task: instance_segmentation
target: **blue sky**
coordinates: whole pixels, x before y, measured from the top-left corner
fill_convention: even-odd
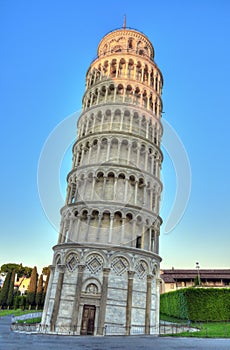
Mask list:
[[[83,2],[71,0],[59,1],[12,1],[1,0],[0,5],[0,41],[1,45],[0,66],[0,114],[1,118],[0,159],[1,222],[0,263],[15,262],[40,268],[52,262],[52,247],[57,241],[57,233],[48,220],[40,204],[37,186],[37,169],[40,154],[45,141],[50,133],[65,117],[81,109],[81,101],[85,86],[85,74],[96,53],[98,43],[107,32],[122,26],[124,12],[127,16],[127,26],[143,31],[153,43],[155,50],[155,60],[164,75],[163,101],[164,105],[164,116],[180,137],[188,154],[192,173],[192,187],[190,199],[183,218],[173,231],[168,234],[162,233],[160,240],[160,254],[163,259],[162,268],[194,268],[197,260],[202,268],[229,268],[230,224],[230,184],[229,140],[230,52],[230,2],[226,0],[198,0],[188,1],[180,0],[144,1],[91,1]],[[172,206],[176,188],[176,179],[171,160],[166,153],[163,168],[164,193],[162,207],[162,216],[165,221]],[[63,196],[65,191],[65,178],[71,166],[71,151],[65,155],[61,168],[60,179]]]

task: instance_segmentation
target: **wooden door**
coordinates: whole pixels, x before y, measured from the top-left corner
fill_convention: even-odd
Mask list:
[[[83,310],[82,319],[81,330],[80,334],[83,335],[93,335],[94,333],[94,329],[95,317],[96,307],[91,305],[84,305]]]

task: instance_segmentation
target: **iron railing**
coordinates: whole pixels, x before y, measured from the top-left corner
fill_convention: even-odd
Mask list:
[[[195,337],[197,332],[205,329],[203,337],[208,337],[212,336],[211,332],[211,328],[208,327],[208,323],[192,323],[188,322],[183,324],[168,322],[161,321],[159,326],[152,326],[147,329],[143,326],[139,325],[135,325],[128,328],[123,325],[106,325],[102,328],[95,328],[91,332],[83,331],[80,326],[71,327],[63,325],[54,327],[52,330],[49,325],[33,324],[19,323],[15,323],[11,325],[11,330],[16,332],[31,333],[51,334],[58,335],[70,335],[74,336],[87,335],[101,335],[106,336],[125,335],[158,335],[162,336],[167,335],[175,335],[183,333],[193,333]],[[219,337],[224,338],[230,338],[230,322],[226,322],[221,326]]]

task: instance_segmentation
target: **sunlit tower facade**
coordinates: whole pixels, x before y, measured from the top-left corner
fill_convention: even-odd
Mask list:
[[[50,278],[42,320],[42,327],[48,332],[88,335],[121,334],[159,334],[159,295],[160,279],[159,234],[162,221],[159,215],[159,207],[162,188],[160,173],[163,158],[160,146],[163,129],[161,122],[162,102],[161,97],[163,82],[162,74],[154,61],[154,49],[147,36],[139,31],[124,27],[106,34],[99,44],[96,58],[91,64],[86,74],[86,89],[82,102],[82,112],[78,120],[78,134],[73,149],[73,166],[67,178],[67,189],[66,202],[61,211],[61,222],[58,242],[54,248],[54,254]]]

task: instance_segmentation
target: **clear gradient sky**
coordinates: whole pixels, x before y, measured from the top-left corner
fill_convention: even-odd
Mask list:
[[[188,153],[192,174],[192,187],[190,199],[183,218],[173,231],[166,235],[162,233],[160,240],[160,254],[163,259],[161,268],[194,268],[197,260],[202,268],[230,268],[230,152],[229,148],[230,122],[229,108],[230,98],[230,0],[195,0],[191,1],[177,0],[148,1],[143,2],[132,0],[90,1],[62,0],[19,1],[1,0],[0,5],[0,96],[1,136],[0,140],[1,168],[0,176],[1,212],[0,265],[9,262],[21,263],[25,265],[42,267],[50,264],[52,260],[52,247],[57,241],[58,234],[47,219],[40,204],[37,186],[37,170],[39,157],[45,141],[50,133],[65,117],[81,109],[81,101],[85,86],[85,74],[96,53],[98,43],[107,32],[122,26],[124,12],[127,16],[127,26],[143,31],[153,43],[155,50],[155,60],[164,75],[163,97],[165,117],[179,135]],[[175,171],[166,152],[163,168],[164,191],[161,216],[166,220],[173,203],[176,188]],[[71,166],[71,151],[65,155],[61,170],[60,180],[62,191],[65,196],[65,178]]]

